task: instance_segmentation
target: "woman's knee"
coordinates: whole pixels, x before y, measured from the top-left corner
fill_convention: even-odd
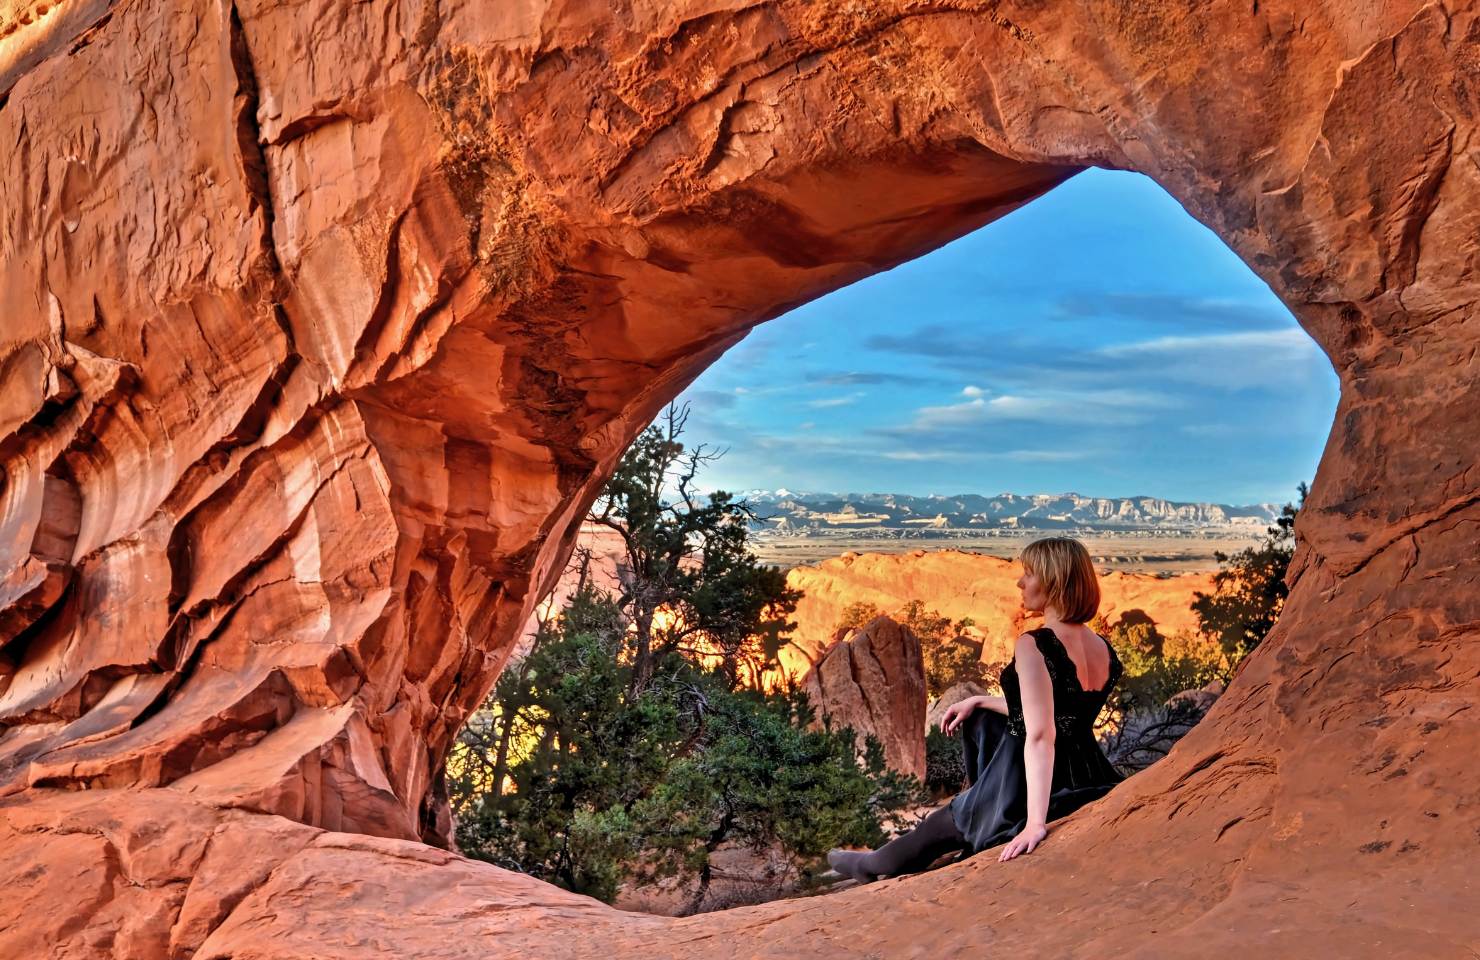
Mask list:
[[[999,732],[1005,728],[1005,717],[998,713],[984,708],[978,708],[971,713],[965,724],[967,735],[974,740],[981,740],[992,734]]]

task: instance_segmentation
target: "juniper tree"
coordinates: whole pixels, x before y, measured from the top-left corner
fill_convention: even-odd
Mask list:
[[[919,782],[885,769],[881,746],[870,737],[864,765],[856,763],[851,729],[814,728],[812,708],[799,691],[766,694],[753,688],[775,653],[799,594],[787,588],[781,571],[760,564],[749,549],[748,509],[724,493],[701,497],[694,491],[695,476],[714,455],[679,442],[687,412],[672,409],[631,447],[593,509],[592,520],[619,532],[625,544],[618,589],[607,595],[584,582],[559,615],[540,625],[528,656],[506,669],[489,700],[465,728],[447,768],[460,848],[466,853],[608,901],[626,880],[649,881],[676,876],[697,882],[688,909],[700,909],[712,875],[709,859],[723,843],[781,849],[800,868],[836,845],[874,845],[883,840],[881,820],[919,799]]]

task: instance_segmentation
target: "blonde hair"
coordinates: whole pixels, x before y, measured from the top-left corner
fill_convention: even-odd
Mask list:
[[[1047,597],[1046,603],[1056,609],[1065,623],[1082,624],[1092,620],[1098,611],[1101,595],[1098,579],[1089,554],[1081,542],[1070,537],[1048,537],[1031,542],[1022,551],[1020,559],[1026,569],[1039,578]]]

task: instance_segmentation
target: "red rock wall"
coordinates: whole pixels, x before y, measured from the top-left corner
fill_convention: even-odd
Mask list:
[[[0,9],[0,463],[0,779],[8,889],[0,952],[21,955],[164,955],[230,957],[515,954],[615,954],[793,956],[867,942],[883,956],[915,949],[1182,956],[1236,949],[1267,955],[1450,956],[1474,950],[1473,887],[1480,602],[1476,260],[1480,65],[1474,4],[983,2],[542,3],[19,0]],[[1204,722],[1170,757],[1056,831],[1033,856],[1001,868],[989,859],[840,896],[673,923],[613,915],[407,841],[446,839],[436,771],[454,732],[495,678],[540,586],[557,577],[577,519],[627,441],[671,396],[756,322],[990,222],[1090,163],[1137,169],[1155,178],[1271,284],[1333,361],[1343,394],[1305,511],[1285,618]],[[145,849],[204,850],[226,818],[252,836],[228,871],[191,882]],[[472,901],[500,904],[455,941],[436,931]],[[321,839],[300,844],[255,812],[284,815]]]

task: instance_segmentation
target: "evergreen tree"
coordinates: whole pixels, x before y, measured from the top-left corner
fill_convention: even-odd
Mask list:
[[[721,492],[701,500],[690,490],[701,465],[713,457],[678,443],[686,413],[672,409],[630,449],[593,511],[593,519],[621,533],[625,547],[619,590],[610,596],[583,585],[559,616],[542,625],[526,658],[506,669],[489,700],[464,729],[446,769],[463,852],[610,901],[624,880],[649,881],[675,876],[698,881],[690,910],[700,909],[711,881],[710,858],[723,843],[780,848],[801,868],[836,845],[870,845],[882,841],[881,820],[919,799],[919,782],[886,769],[881,746],[870,737],[864,767],[855,762],[852,730],[812,729],[813,711],[799,691],[766,695],[752,688],[770,663],[797,598],[777,569],[760,565],[749,551],[746,507]]]
[[[718,456],[701,445],[688,451],[679,440],[688,418],[688,408],[669,408],[658,424],[643,432],[628,450],[587,520],[618,532],[625,546],[617,604],[627,613],[636,636],[633,690],[640,690],[650,679],[654,664],[671,652],[715,658],[735,687],[744,679],[758,686],[761,672],[773,666],[785,634],[795,626],[787,620],[801,594],[787,587],[784,573],[777,567],[761,564],[749,550],[749,523],[754,519],[748,505],[721,491],[702,499],[693,488],[700,469]]]
[[[965,681],[986,682],[986,668],[982,661],[982,644],[962,635],[974,623],[969,617],[955,622],[927,608],[919,599],[912,599],[904,606],[902,622],[912,630],[920,640],[926,677],[927,697],[935,699],[952,686]]]
[[[1237,663],[1262,641],[1276,621],[1288,594],[1285,578],[1294,549],[1294,523],[1308,492],[1308,486],[1302,482],[1298,487],[1300,498],[1298,505],[1285,504],[1273,527],[1267,527],[1265,538],[1258,544],[1230,555],[1216,551],[1215,556],[1222,568],[1213,576],[1214,590],[1212,594],[1197,593],[1192,606],[1203,634],[1217,641],[1233,662]]]

